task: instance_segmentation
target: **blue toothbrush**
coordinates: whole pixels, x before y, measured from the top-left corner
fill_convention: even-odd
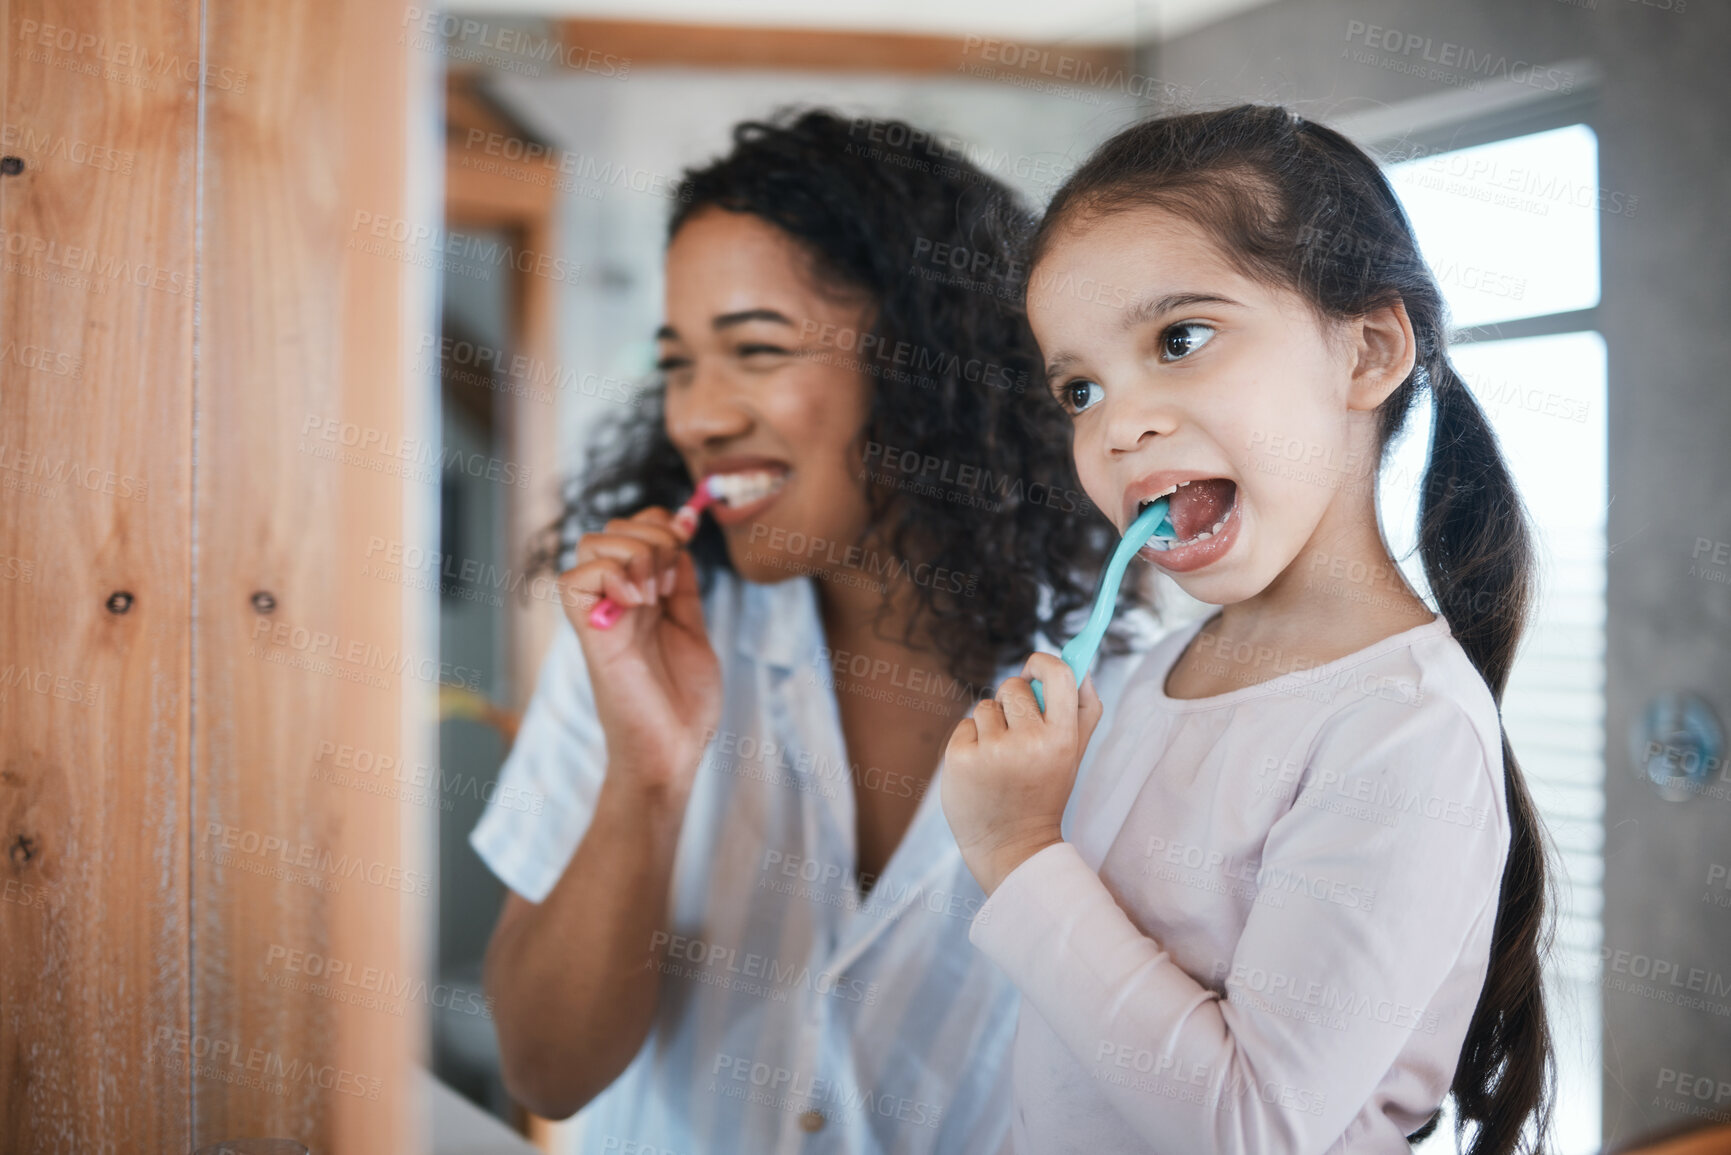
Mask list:
[[[1155,535],[1174,540],[1178,536],[1167,518],[1168,498],[1161,497],[1142,510],[1121,539],[1102,576],[1090,616],[1084,628],[1061,648],[1060,656],[1071,669],[1079,687],[1090,667],[1110,623],[1120,585],[1131,557]],[[1041,712],[1045,710],[1042,683],[1035,678],[1032,688]]]

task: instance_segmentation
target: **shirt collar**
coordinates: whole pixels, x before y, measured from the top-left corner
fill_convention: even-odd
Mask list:
[[[775,583],[756,583],[726,572],[718,576],[736,583],[740,590],[739,628],[735,637],[735,649],[744,657],[790,671],[816,659],[825,642],[814,579],[806,575]],[[1005,679],[1021,674],[1021,662],[1013,662],[999,670],[990,687],[980,688],[988,695]],[[1059,649],[1043,631],[1036,633],[1033,648],[1055,654]]]
[[[742,588],[740,627],[736,635],[736,649],[743,657],[790,671],[814,659],[823,638],[816,592],[811,577],[796,577],[781,582],[762,584],[736,578]]]

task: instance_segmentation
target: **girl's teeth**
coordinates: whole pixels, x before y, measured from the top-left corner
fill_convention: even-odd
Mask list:
[[[1222,530],[1226,520],[1223,518],[1207,530],[1202,531],[1191,538],[1180,541],[1174,541],[1156,536],[1149,540],[1148,547],[1156,552],[1163,552],[1175,548],[1183,548],[1209,539]]]

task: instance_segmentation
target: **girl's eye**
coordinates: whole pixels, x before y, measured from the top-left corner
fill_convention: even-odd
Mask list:
[[[1103,398],[1103,389],[1098,383],[1085,380],[1074,380],[1063,385],[1059,391],[1059,401],[1073,415],[1078,414],[1096,402]]]
[[[669,354],[656,359],[655,367],[661,374],[668,375],[687,367],[692,363],[685,357]]]
[[[1160,350],[1163,361],[1175,361],[1196,351],[1210,340],[1216,331],[1213,327],[1199,322],[1181,322],[1166,329],[1160,337]]]

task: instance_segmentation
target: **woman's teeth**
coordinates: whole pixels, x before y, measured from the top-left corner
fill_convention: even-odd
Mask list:
[[[785,471],[767,470],[755,470],[711,475],[710,480],[712,491],[722,503],[731,507],[742,507],[762,499],[779,490],[784,483],[786,475]]]

